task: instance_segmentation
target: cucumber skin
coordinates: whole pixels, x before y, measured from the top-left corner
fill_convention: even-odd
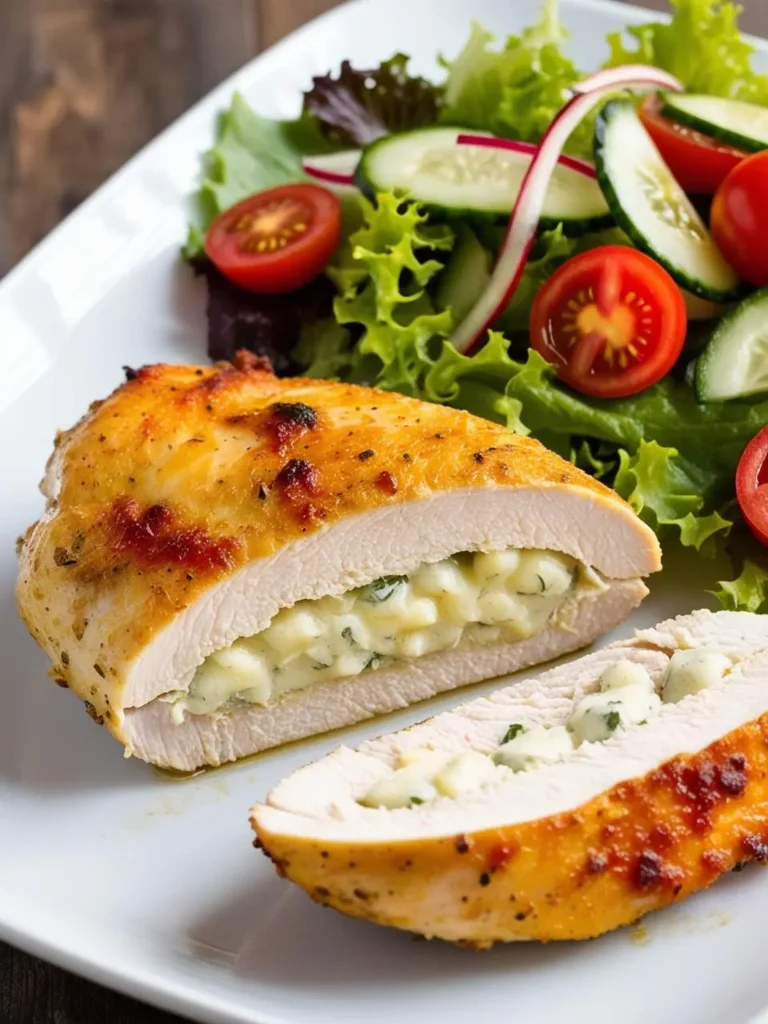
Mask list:
[[[748,153],[763,152],[768,146],[764,144],[723,127],[712,124],[684,110],[679,110],[672,105],[665,102],[661,111],[662,115],[670,119],[688,127],[710,138]]]
[[[508,224],[510,214],[490,211],[480,211],[459,207],[450,207],[439,204],[433,204],[410,195],[407,191],[403,191],[403,200],[418,202],[431,217],[438,221],[463,221],[472,224]],[[564,221],[553,218],[542,217],[539,222],[539,231],[553,230],[561,223],[563,232],[567,237],[576,237],[604,230],[614,226],[614,217],[610,213],[600,217]],[[384,136],[364,148],[354,173],[355,185],[364,196],[375,204],[377,194],[382,191],[366,173],[367,159],[377,146],[387,142],[390,136]],[[420,134],[430,129],[419,128],[413,131]],[[440,125],[438,130],[442,130],[445,126]]]
[[[612,110],[625,106],[627,101],[621,100],[612,100],[597,115],[594,149],[595,165],[599,183],[611,211],[618,226],[626,233],[637,248],[651,257],[663,267],[680,287],[704,299],[724,304],[740,299],[743,295],[743,288],[741,284],[735,289],[728,292],[710,288],[682,272],[650,245],[643,234],[624,212],[605,168],[606,133],[610,123]]]
[[[755,305],[765,304],[768,318],[768,287],[757,290],[747,297],[723,317],[714,329],[704,350],[696,361],[693,385],[697,401],[703,404],[721,404],[727,401],[736,401],[742,398],[749,398],[761,392],[753,392],[721,398],[709,398],[707,382],[709,365],[712,360],[713,354],[720,345],[723,338],[728,336],[736,319],[743,313],[745,309]]]

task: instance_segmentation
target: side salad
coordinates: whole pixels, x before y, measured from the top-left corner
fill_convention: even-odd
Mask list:
[[[298,119],[282,123],[262,118],[237,94],[221,119],[216,146],[209,152],[184,255],[208,280],[209,350],[212,358],[227,358],[240,346],[268,355],[278,372],[356,381],[459,407],[533,436],[615,488],[667,542],[678,542],[707,556],[728,551],[734,575],[714,591],[725,608],[768,611],[768,246],[768,76],[752,70],[752,49],[738,32],[738,8],[727,0],[672,0],[672,21],[635,26],[608,38],[605,67],[588,77],[567,58],[555,0],[546,0],[539,23],[499,45],[477,24],[440,85],[408,73],[408,59],[400,53],[373,70],[350,65],[313,81]]]

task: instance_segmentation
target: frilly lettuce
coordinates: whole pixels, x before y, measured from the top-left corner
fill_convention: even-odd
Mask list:
[[[518,399],[509,397],[507,393],[508,384],[518,365],[509,355],[509,343],[500,332],[491,332],[487,343],[476,355],[468,356],[460,353],[448,342],[443,343],[439,356],[425,364],[419,395],[426,400],[463,409],[488,419],[503,423],[516,432],[526,434],[531,433],[521,418],[522,404]]]
[[[662,527],[676,529],[681,545],[701,550],[706,545],[705,551],[712,551],[715,545],[706,543],[718,534],[727,535],[733,524],[716,510],[708,514],[700,514],[706,503],[702,495],[709,482],[706,472],[680,458],[678,450],[671,447],[663,447],[656,442],[643,440],[632,456],[624,448],[618,451],[619,465],[613,483],[614,487],[646,522],[659,532]]]
[[[510,380],[506,392],[522,401],[525,412],[525,421],[534,433],[542,429],[609,442],[635,453],[643,441],[655,441],[665,448],[675,448],[686,461],[707,472],[699,482],[706,496],[718,497],[731,492],[734,471],[746,443],[768,420],[768,400],[747,403],[699,404],[688,385],[669,376],[639,394],[616,400],[593,400],[566,389],[555,381],[554,368],[532,350]]]
[[[744,563],[742,573],[733,581],[721,581],[718,590],[712,592],[724,608],[731,610],[768,613],[768,569],[747,558]]]
[[[419,380],[428,361],[427,346],[433,339],[449,337],[454,325],[450,310],[436,312],[425,288],[445,264],[432,256],[450,251],[454,235],[448,226],[430,226],[421,207],[388,192],[379,196],[376,206],[361,198],[365,223],[349,237],[327,272],[339,292],[334,302],[335,323],[328,322],[309,339],[306,331],[296,352],[298,359],[310,357],[306,372],[312,376],[325,376],[330,365],[337,371],[331,375],[367,382],[408,394],[419,394]],[[338,332],[338,325],[351,328],[344,339]],[[352,333],[358,341],[352,348]]]
[[[456,59],[449,63],[441,120],[528,141],[538,141],[564,101],[567,89],[582,75],[561,50],[566,34],[558,19],[556,0],[546,0],[540,23],[516,36],[510,36],[500,49],[493,49],[494,37],[479,25],[473,25],[470,39]],[[689,90],[768,104],[768,75],[754,73],[750,60],[755,49],[741,36],[738,27],[739,6],[727,0],[670,0],[673,11],[671,23],[653,22],[627,28],[628,42],[621,31],[608,36],[610,52],[606,67],[639,62],[661,67],[680,78]],[[580,155],[591,156],[594,119],[588,118],[571,138],[567,150]]]
[[[567,97],[567,89],[582,76],[573,63],[561,50],[565,32],[558,18],[556,0],[546,0],[540,22],[517,36],[510,36],[500,49],[493,49],[494,37],[479,25],[473,24],[469,40],[459,55],[449,63],[441,118],[443,122],[492,132],[498,135],[526,141],[538,141]],[[575,133],[568,146],[569,152],[590,155],[592,146],[592,125],[588,119]]]
[[[754,73],[750,61],[755,49],[742,37],[738,27],[738,19],[741,8],[728,0],[720,3],[715,0],[670,0],[674,15],[669,23],[654,22],[626,28],[636,45],[626,46],[621,32],[612,34],[608,39],[611,50],[608,66],[640,62],[658,66],[678,77],[690,91],[740,99],[768,105],[768,75]]]

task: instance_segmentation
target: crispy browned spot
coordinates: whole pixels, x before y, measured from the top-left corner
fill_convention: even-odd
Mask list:
[[[258,355],[246,349],[240,349],[235,352],[232,362],[235,368],[244,373],[249,373],[257,371],[267,373],[273,376],[273,368],[270,359],[264,355]]]
[[[395,477],[388,471],[382,471],[376,478],[376,484],[381,490],[390,495],[393,495],[397,493],[398,487]]]
[[[743,755],[736,753],[717,763],[707,757],[687,762],[676,758],[660,768],[652,777],[655,783],[670,789],[684,812],[690,826],[695,832],[704,833],[711,829],[711,812],[724,798],[742,795],[748,780],[748,765]]]
[[[318,418],[314,409],[302,402],[292,403],[286,403],[280,402],[268,407],[265,425],[265,429],[272,439],[273,448],[282,455],[290,445],[307,433],[316,429],[318,425]]]
[[[319,491],[319,473],[315,466],[303,459],[291,459],[284,465],[275,478],[275,483],[280,489],[282,494],[290,501],[294,500],[299,497],[315,494]]]
[[[608,859],[606,855],[594,850],[590,850],[587,855],[585,870],[587,875],[595,875],[603,873],[608,868]]]
[[[166,564],[179,566],[199,572],[208,572],[232,566],[241,547],[241,541],[235,537],[213,538],[204,527],[179,525],[176,513],[167,504],[161,503],[143,507],[134,499],[123,494],[115,499],[110,510],[108,528],[114,553],[125,554],[147,566]]]
[[[762,863],[768,862],[768,837],[757,833],[751,833],[744,836],[742,840],[742,850],[750,859]]]
[[[491,849],[488,860],[488,864],[489,868],[492,873],[500,868],[513,858],[516,852],[515,846],[511,843],[503,843],[495,846]]]

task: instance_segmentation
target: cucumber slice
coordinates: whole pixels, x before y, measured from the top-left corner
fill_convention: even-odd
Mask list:
[[[356,180],[361,190],[372,198],[377,192],[399,189],[445,216],[464,217],[475,215],[508,217],[517,199],[523,179],[531,161],[531,154],[480,146],[458,145],[457,140],[463,129],[447,127],[435,127],[387,136],[374,142],[364,150],[356,172]],[[576,235],[608,226],[612,223],[612,216],[596,180],[570,167],[558,164],[548,192],[542,219],[543,226],[554,226],[560,222],[568,234]]]
[[[756,152],[768,148],[768,108],[738,100],[695,94],[665,94],[662,114],[676,121],[687,125],[715,139],[749,152]]]
[[[768,289],[761,289],[744,300],[729,314],[716,327],[703,353],[697,361],[695,376],[695,392],[700,402],[720,402],[768,392]]]
[[[456,230],[456,240],[448,263],[437,279],[435,302],[438,309],[442,310],[451,308],[455,324],[459,324],[474,306],[490,282],[492,262],[490,253],[481,244],[474,232],[465,224],[459,224]]]
[[[740,280],[720,252],[702,219],[674,177],[639,119],[635,106],[631,101],[615,100],[606,105],[597,118],[595,151],[598,179],[617,222],[638,248],[652,256],[666,269],[681,288],[715,302],[728,302],[739,295]]]

